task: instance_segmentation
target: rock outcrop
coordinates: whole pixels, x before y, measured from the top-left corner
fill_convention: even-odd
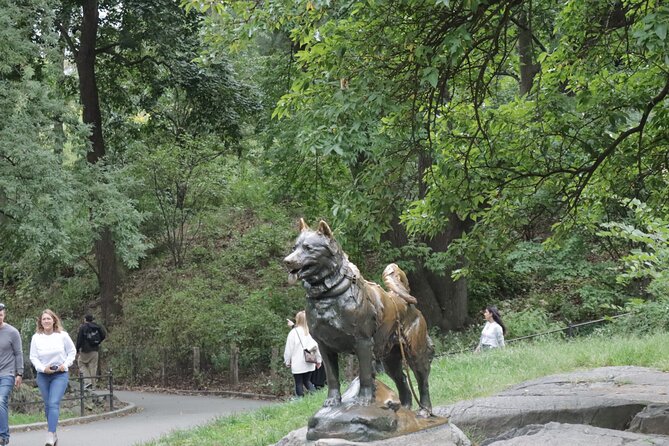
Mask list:
[[[306,441],[306,427],[290,433],[275,446],[342,446],[346,445],[395,446],[421,445],[440,446],[469,446],[472,438],[481,445],[499,446],[574,445],[603,446],[639,446],[644,445],[669,446],[669,373],[641,367],[605,367],[550,376],[526,382],[493,396],[466,401],[434,409],[435,414],[450,419],[444,425],[385,440],[360,443],[337,439],[323,439],[313,442]]]
[[[493,396],[460,402],[449,406],[436,408],[435,413],[445,417],[469,434],[482,438],[496,437],[507,431],[525,426],[553,422],[586,425],[617,430],[627,430],[633,418],[651,404],[669,404],[669,373],[641,367],[605,367],[595,369],[550,376],[526,382]],[[662,433],[648,430],[644,433]]]
[[[578,445],[599,446],[669,446],[669,437],[656,436],[595,427],[577,424],[564,424],[553,422],[541,425],[530,425],[510,431],[496,438],[490,439],[480,443],[480,446],[534,446],[541,445],[548,446],[557,445],[574,446]]]

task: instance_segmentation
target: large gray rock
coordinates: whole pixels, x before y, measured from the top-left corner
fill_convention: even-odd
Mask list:
[[[629,430],[635,432],[657,434],[669,436],[669,405],[663,404],[651,404],[642,411],[637,414],[631,422]]]
[[[479,438],[491,438],[510,430],[528,425],[555,422],[586,425],[619,430],[627,429],[633,417],[651,403],[669,404],[669,374],[641,367],[606,367],[595,369],[550,376],[526,382],[494,396],[456,403],[450,406],[435,408],[435,414],[444,416],[469,434]]]
[[[535,446],[539,445],[550,446],[556,445],[573,446],[580,445],[599,446],[669,446],[669,437],[654,436],[582,425],[564,424],[551,422],[543,425],[530,425],[512,430],[498,437],[481,442],[479,446]]]

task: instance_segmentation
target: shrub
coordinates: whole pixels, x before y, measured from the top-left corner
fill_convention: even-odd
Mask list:
[[[435,356],[441,356],[460,352],[473,351],[478,343],[479,342],[481,326],[470,326],[467,330],[459,332],[451,331],[453,332],[444,333],[434,328],[430,331],[430,335],[435,345]]]
[[[513,312],[507,313],[504,317],[504,322],[507,329],[506,339],[508,339],[548,332],[557,329],[564,327],[550,320],[548,313],[541,309],[535,308],[533,309],[528,309],[518,312]],[[550,336],[562,336],[562,333],[556,333]]]
[[[651,208],[638,200],[634,199],[628,205],[631,215],[625,220],[621,222],[612,222],[602,225],[604,229],[598,235],[614,240],[627,242],[629,251],[622,259],[624,263],[624,268],[617,278],[620,283],[627,284],[634,283],[649,283],[645,291],[656,297],[669,297],[669,221],[656,215],[658,211]]]
[[[654,301],[646,301],[639,299],[633,299],[627,304],[625,308],[629,313],[627,316],[615,319],[605,330],[610,333],[634,333],[642,335],[659,333],[669,331],[669,298],[664,297]]]

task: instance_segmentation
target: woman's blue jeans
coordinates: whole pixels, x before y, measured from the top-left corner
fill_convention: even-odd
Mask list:
[[[7,440],[9,440],[8,409],[10,396],[14,386],[15,378],[13,375],[0,376],[0,438]]]
[[[59,419],[60,407],[60,403],[68,386],[69,376],[69,372],[60,372],[51,374],[47,374],[39,372],[37,375],[37,384],[45,404],[45,411],[49,432],[56,432]]]

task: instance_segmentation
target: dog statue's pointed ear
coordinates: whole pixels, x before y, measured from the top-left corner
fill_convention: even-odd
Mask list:
[[[299,224],[299,228],[300,232],[302,232],[310,229],[308,225],[306,223],[303,218],[300,218]]]
[[[318,228],[318,232],[319,232],[327,237],[332,238],[333,234],[332,231],[328,225],[324,220],[320,220]]]

